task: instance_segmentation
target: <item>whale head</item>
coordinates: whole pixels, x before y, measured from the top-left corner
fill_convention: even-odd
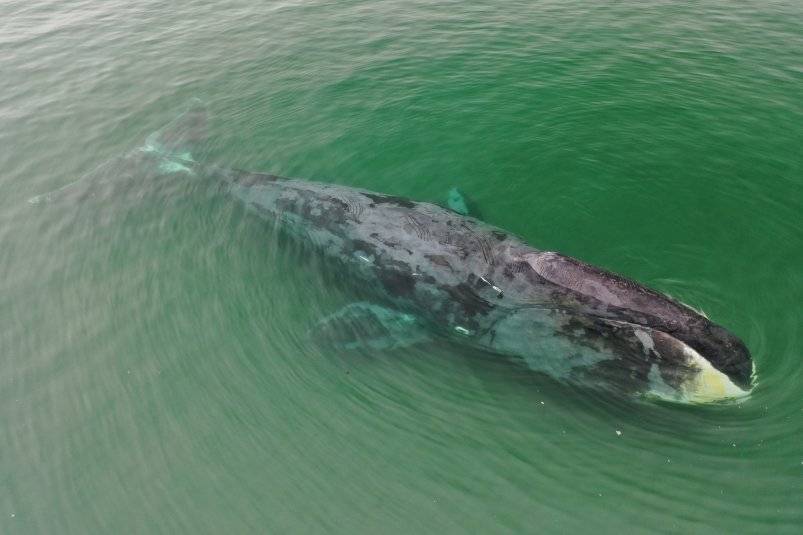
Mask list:
[[[754,366],[749,350],[737,336],[690,307],[633,281],[555,252],[538,252],[525,255],[525,260],[532,270],[531,284],[541,285],[548,300],[538,306],[521,308],[499,323],[501,331],[516,332],[538,356],[527,359],[529,365],[569,380],[605,386],[679,402],[706,403],[747,396],[754,384]]]
[[[753,381],[753,365],[749,351],[741,340],[722,327],[711,322],[696,312],[691,313],[698,316],[692,323],[680,322],[683,326],[675,330],[666,328],[662,331],[654,322],[624,323],[619,320],[601,320],[614,328],[607,331],[617,338],[621,361],[626,369],[631,362],[629,369],[637,369],[642,375],[646,371],[647,382],[642,392],[647,395],[671,401],[694,403],[706,403],[741,398],[749,394]]]

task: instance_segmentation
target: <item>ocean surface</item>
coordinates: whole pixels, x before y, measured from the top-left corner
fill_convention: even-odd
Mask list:
[[[1,0],[0,5],[0,533],[799,533],[803,524],[803,6],[800,0],[667,2],[661,1],[199,1]],[[117,170],[115,159],[142,146],[147,135],[172,120],[193,96],[207,102],[211,115],[207,158],[222,165],[361,187],[420,200],[439,201],[456,185],[474,200],[486,221],[519,235],[537,247],[565,253],[640,281],[700,309],[744,339],[755,359],[758,385],[742,403],[685,406],[604,395],[562,385],[509,361],[436,342],[398,351],[334,352],[309,342],[309,327],[354,299],[347,290],[327,284],[320,270],[284,250],[263,223],[224,198],[180,182],[155,189],[137,169]],[[93,173],[119,173],[126,195],[33,206],[27,200]]]

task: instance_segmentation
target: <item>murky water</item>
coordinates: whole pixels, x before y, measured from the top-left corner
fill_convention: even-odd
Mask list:
[[[603,3],[567,2],[244,2],[9,2],[0,8],[0,533],[219,532],[590,532],[798,533],[803,522],[803,224],[803,7],[800,2]],[[404,350],[343,353],[310,344],[309,326],[353,300],[347,289],[328,284],[324,267],[283,249],[262,222],[194,182],[147,184],[134,168],[124,195],[49,206],[30,205],[27,198],[56,189],[141,145],[147,135],[172,119],[190,97],[204,98],[212,114],[209,159],[229,166],[350,185],[435,202],[456,184],[473,198],[486,221],[522,236],[537,247],[561,251],[644,282],[695,306],[742,337],[754,355],[760,382],[750,398],[740,404],[681,406],[602,396],[557,383],[498,358],[435,342]]]

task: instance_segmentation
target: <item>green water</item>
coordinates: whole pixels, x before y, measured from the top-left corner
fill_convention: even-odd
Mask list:
[[[0,533],[644,533],[799,533],[803,522],[803,217],[803,5],[798,1],[637,2],[221,1],[156,2],[6,0],[0,4]],[[606,397],[567,387],[501,360],[439,344],[386,353],[333,354],[311,344],[306,332],[314,322],[349,302],[348,291],[330,287],[316,266],[302,265],[279,247],[264,225],[225,200],[196,190],[155,192],[84,204],[31,206],[26,199],[62,186],[129,150],[170,119],[190,96],[204,98],[212,112],[210,158],[226,165],[357,186],[423,200],[439,200],[456,184],[475,200],[487,221],[523,236],[536,247],[561,251],[649,284],[701,309],[744,339],[754,355],[760,382],[749,400],[737,405],[682,407]]]

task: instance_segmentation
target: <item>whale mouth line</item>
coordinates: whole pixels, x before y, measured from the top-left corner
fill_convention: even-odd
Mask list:
[[[659,372],[657,363],[653,363],[650,373],[650,390],[644,394],[651,397],[655,397],[668,401],[698,404],[733,401],[745,398],[751,393],[756,384],[756,373],[755,362],[751,362],[752,370],[749,383],[746,388],[736,382],[724,372],[720,370],[707,358],[685,341],[664,330],[634,322],[604,318],[600,318],[607,323],[630,328],[646,354],[652,351],[660,358],[663,356],[656,345],[672,346],[675,350],[680,351],[685,358],[683,366],[690,373],[674,389],[664,382]]]

